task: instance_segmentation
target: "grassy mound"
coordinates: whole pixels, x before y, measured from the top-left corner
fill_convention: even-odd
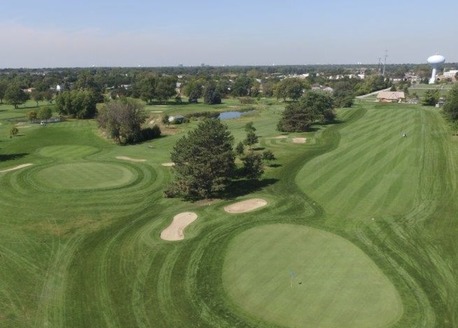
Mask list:
[[[384,327],[396,321],[402,313],[402,304],[396,290],[392,284],[366,254],[354,245],[341,237],[321,230],[288,224],[276,224],[257,227],[247,230],[233,239],[229,246],[223,270],[223,283],[228,293],[236,304],[250,313],[271,322],[281,325],[291,327]]]

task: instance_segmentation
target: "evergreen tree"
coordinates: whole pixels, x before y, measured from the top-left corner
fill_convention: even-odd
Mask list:
[[[169,197],[181,196],[187,199],[202,199],[216,196],[225,190],[234,176],[235,168],[235,159],[232,147],[233,143],[233,138],[227,126],[218,120],[212,119],[205,119],[192,131],[177,141],[171,153],[171,159],[175,164],[174,168],[175,176],[174,180],[164,194]]]

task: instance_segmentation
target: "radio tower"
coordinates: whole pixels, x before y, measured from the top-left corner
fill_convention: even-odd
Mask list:
[[[386,50],[385,49],[384,62],[383,67],[383,71],[382,75],[385,76],[385,70],[386,62],[388,55],[387,53],[389,52]]]

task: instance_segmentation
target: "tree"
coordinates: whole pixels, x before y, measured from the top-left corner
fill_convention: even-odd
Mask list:
[[[205,86],[204,95],[204,103],[209,104],[221,104],[221,96],[217,89],[216,85],[214,83],[210,82]]]
[[[142,140],[142,133],[141,126],[147,118],[142,104],[132,99],[124,98],[123,99],[109,102],[100,110],[97,119],[99,127],[105,131],[109,137],[113,139],[120,144],[129,144],[138,142]]]
[[[435,106],[439,100],[440,96],[439,90],[435,89],[437,90],[427,90],[424,95],[422,101],[422,105],[427,106]]]
[[[241,75],[236,78],[232,87],[232,94],[236,97],[240,97],[249,96],[250,94],[250,90],[253,84],[253,80],[245,75]]]
[[[159,76],[155,89],[155,94],[157,99],[161,102],[167,101],[171,97],[176,95],[176,84],[177,80],[176,77],[166,76],[161,76],[160,78]]]
[[[298,102],[292,103],[287,105],[277,126],[277,130],[285,132],[300,132],[307,131],[314,122],[326,123],[331,122],[335,119],[335,114],[333,108],[333,100],[330,95],[320,92],[307,92]]]
[[[294,101],[295,101],[303,95],[303,91],[305,87],[305,85],[303,81],[297,78],[285,78],[277,84],[276,91],[276,95],[277,99],[282,98],[285,102],[288,97]]]
[[[265,150],[262,154],[262,158],[263,160],[268,162],[276,160],[276,158],[274,154],[271,150]]]
[[[97,96],[91,91],[83,90],[73,90],[71,91],[65,91],[59,94],[56,98],[56,108],[58,112],[62,115],[67,115],[71,117],[82,119],[89,118],[93,118],[96,113]]]
[[[258,137],[253,131],[249,131],[246,136],[246,137],[243,142],[246,145],[251,149],[252,146],[257,143],[259,138]]]
[[[7,103],[14,105],[14,108],[17,109],[19,104],[20,105],[27,101],[29,97],[28,96],[21,88],[18,84],[10,84],[7,88],[5,92],[5,96],[4,96]]]
[[[235,160],[232,147],[233,143],[233,137],[225,124],[215,119],[205,119],[198,124],[197,128],[191,131],[185,136],[178,140],[173,149],[171,155],[171,159],[175,164],[174,169],[175,175],[174,180],[165,193],[168,197],[181,196],[187,199],[202,199],[216,196],[226,189],[234,175],[235,167]]]
[[[139,81],[139,85],[138,86],[140,98],[146,102],[150,104],[151,104],[156,97],[156,91],[157,77],[153,75],[150,75],[146,77]]]
[[[244,128],[247,133],[250,132],[255,132],[256,130],[256,128],[254,126],[252,121],[251,121],[247,123],[246,124]]]
[[[18,128],[14,126],[10,129],[10,138],[17,135],[19,132]]]
[[[32,122],[34,121],[38,118],[38,114],[36,110],[32,110],[28,112],[27,111],[27,115],[26,113],[28,119],[30,119],[28,120]]]
[[[354,87],[355,89],[355,81],[349,79],[345,81],[340,81],[335,84],[333,90],[334,88],[333,94],[335,106],[345,108],[349,108],[353,106],[355,94]]]
[[[248,178],[249,179],[259,179],[262,175],[264,172],[263,164],[262,160],[262,156],[253,152],[249,152],[247,155],[242,158],[243,166],[242,170],[244,177]]]
[[[40,108],[38,112],[37,113],[37,118],[40,120],[47,120],[51,118],[52,116],[52,111],[51,107],[47,106],[45,107]]]
[[[39,101],[43,101],[44,99],[44,93],[40,91],[36,90],[33,90],[31,94],[31,98],[35,101],[36,101],[36,105],[38,108],[39,104]]]
[[[191,80],[184,86],[183,91],[184,95],[188,97],[188,101],[192,103],[197,103],[199,98],[201,98],[203,93],[203,86],[200,81],[194,79],[192,80]]]
[[[458,119],[458,84],[455,84],[452,89],[448,92],[445,104],[444,103],[443,109],[444,113],[449,120],[453,121],[457,121]]]
[[[244,154],[244,146],[243,142],[239,142],[236,147],[235,150],[236,155],[240,156]]]
[[[7,88],[7,83],[3,81],[0,81],[0,103],[3,103],[3,99],[4,99]]]

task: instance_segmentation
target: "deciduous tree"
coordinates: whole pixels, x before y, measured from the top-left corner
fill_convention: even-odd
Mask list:
[[[455,84],[452,89],[451,89],[447,95],[446,101],[444,105],[443,110],[448,119],[449,119],[453,121],[458,121],[458,84]]]
[[[117,143],[122,144],[136,143],[142,140],[142,133],[141,126],[146,119],[146,115],[144,111],[143,106],[140,102],[132,99],[122,98],[121,100],[111,101],[106,104],[99,112],[97,119],[100,128],[104,130],[110,138],[114,139]]]
[[[92,118],[95,116],[96,112],[97,97],[93,92],[86,90],[74,90],[70,91],[65,91],[59,94],[56,98],[56,107],[58,111],[61,115],[68,115],[68,116],[81,119]]]
[[[6,102],[12,105],[14,105],[14,108],[17,109],[19,104],[20,105],[26,102],[29,98],[28,94],[25,93],[18,84],[10,84],[7,88],[5,92],[5,98]]]
[[[313,123],[317,122],[322,123],[327,123],[332,122],[335,118],[335,114],[333,108],[333,100],[330,95],[320,92],[312,92],[310,91],[297,102],[287,105],[277,126],[279,131],[290,132],[298,132],[307,131]]]

